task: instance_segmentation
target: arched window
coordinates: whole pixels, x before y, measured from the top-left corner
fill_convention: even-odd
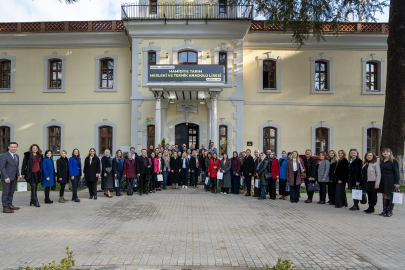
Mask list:
[[[220,125],[219,128],[219,139],[220,153],[221,157],[224,153],[228,154],[227,151],[227,145],[225,145],[225,143],[227,139],[227,126],[225,125]]]
[[[107,148],[108,149],[113,153],[112,145],[113,143],[113,128],[110,126],[103,126],[99,127],[99,154],[104,154],[104,152]]]
[[[264,128],[263,129],[263,152],[265,153],[268,151],[266,150],[271,150],[273,152],[277,153],[277,129],[273,127],[266,127]]]
[[[155,145],[155,125],[148,125],[147,128],[147,142],[148,150],[150,145],[156,146]]]
[[[0,129],[0,154],[6,153],[8,151],[8,147],[10,143],[10,128],[7,126],[1,126]]]
[[[329,150],[328,146],[329,136],[329,130],[326,128],[317,128],[315,134],[316,138],[315,139],[315,155],[318,156],[319,156],[320,152],[328,152]]]
[[[315,64],[315,89],[318,90],[327,90],[327,63],[323,61],[316,61]]]
[[[264,60],[263,63],[263,88],[268,88],[273,89],[271,88],[276,88],[276,62],[271,60]]]
[[[52,154],[56,155],[60,155],[61,147],[61,127],[57,126],[52,126],[48,128],[48,149],[52,151]]]
[[[371,151],[375,153],[377,157],[378,155],[379,157],[380,149],[379,142],[379,138],[380,130],[376,128],[370,128],[368,129],[367,130],[367,151]]]
[[[62,85],[62,62],[60,59],[50,60],[50,83],[49,87],[52,88],[60,89]]]
[[[372,91],[376,91],[378,87],[377,86],[378,76],[377,67],[378,69],[377,63],[371,62],[367,62],[366,65],[366,86],[367,90]]]
[[[219,65],[223,65],[225,70],[225,83],[227,80],[227,52],[219,52]]]
[[[102,61],[101,59],[100,72],[101,76],[100,77],[100,87],[103,88],[113,88],[114,76],[114,60],[112,59],[103,59]]]
[[[197,52],[187,50],[178,53],[178,64],[181,65],[196,65],[198,64],[197,59]]]
[[[11,61],[1,61],[0,64],[0,88],[10,88],[11,76]]]
[[[148,52],[148,65],[156,65],[156,52],[152,51]]]

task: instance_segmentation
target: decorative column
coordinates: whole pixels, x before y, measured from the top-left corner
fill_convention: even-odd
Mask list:
[[[207,99],[206,101],[207,111],[207,137],[207,141],[205,143],[207,150],[209,147],[209,141],[211,138],[211,129],[212,117],[211,113],[212,111],[211,100]]]
[[[210,91],[211,103],[212,108],[211,111],[211,119],[212,117],[211,126],[211,141],[214,142],[214,145],[217,149],[218,147],[218,143],[219,143],[218,139],[218,135],[217,116],[217,101],[219,97],[220,93],[220,91]],[[209,145],[208,148],[210,147]]]
[[[160,142],[161,144],[161,101],[163,94],[163,89],[152,89],[155,99],[155,147],[157,147]]]
[[[162,108],[161,115],[161,137],[162,141],[164,138],[166,141],[167,144],[168,142],[168,140],[166,140],[167,132],[167,116],[168,104],[169,104],[167,99],[163,99],[161,103],[161,110]],[[164,146],[163,146],[164,148],[166,147]]]

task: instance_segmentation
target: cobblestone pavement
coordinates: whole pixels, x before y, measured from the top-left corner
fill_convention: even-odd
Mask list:
[[[29,192],[15,193],[14,205],[22,208],[13,214],[1,214],[0,233],[0,269],[15,269],[19,266],[38,266],[45,262],[64,257],[66,245],[73,251],[77,266],[81,268],[117,268],[121,269],[154,268],[206,269],[211,268],[261,268],[267,265],[274,265],[279,257],[292,259],[298,269],[404,269],[403,252],[405,246],[404,217],[404,207],[397,205],[391,218],[380,217],[377,213],[370,215],[364,213],[365,206],[361,206],[361,211],[351,212],[347,208],[337,209],[330,205],[305,204],[306,194],[302,194],[301,200],[297,205],[281,200],[259,200],[241,195],[216,195],[204,192],[201,187],[196,190],[191,189],[167,190],[148,195],[128,197],[124,196],[110,198],[99,196],[97,201],[88,199],[87,191],[78,192],[82,203],[69,202],[62,204],[57,202],[58,192],[50,193],[55,202],[51,205],[41,204],[41,208],[29,207]],[[381,198],[379,194],[378,214],[381,210]],[[44,195],[41,191],[39,202],[43,202]],[[68,191],[64,198],[68,198],[72,195]]]

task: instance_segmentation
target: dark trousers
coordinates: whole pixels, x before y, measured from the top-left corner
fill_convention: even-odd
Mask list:
[[[152,191],[156,189],[157,185],[157,173],[152,173],[150,178],[149,185],[149,191]]]
[[[312,192],[308,191],[308,187],[310,180],[309,182],[308,178],[305,178],[304,183],[305,181],[307,196],[308,194],[308,199],[311,200],[313,199],[313,196],[314,192]]]
[[[71,178],[72,184],[72,197],[73,201],[74,199],[78,199],[77,192],[77,188],[80,180],[80,176],[75,176],[73,180]]]
[[[122,171],[116,171],[117,177],[116,179],[118,180],[118,186],[115,187],[117,195],[118,194],[120,193],[120,187],[122,176]]]
[[[325,202],[326,196],[326,188],[328,184],[327,182],[319,182],[320,189],[319,194],[320,201],[321,201]]]
[[[216,190],[217,186],[217,178],[212,178],[211,176],[210,180],[211,184],[210,183],[211,189],[212,190]]]
[[[190,174],[190,185],[193,186],[197,186],[198,180],[198,172],[196,171],[192,172]]]
[[[269,189],[269,193],[270,199],[276,199],[277,194],[276,193],[276,184],[277,180],[270,179],[269,181],[268,179],[269,185],[268,184]]]
[[[61,183],[60,186],[61,184],[61,188],[59,193],[60,197],[63,197],[64,196],[64,192],[66,184],[67,183]]]
[[[336,183],[332,182],[329,182],[328,185],[328,195],[330,203],[335,204],[336,190]]]
[[[132,195],[133,193],[133,183],[134,179],[132,178],[126,178],[127,182],[127,195]]]
[[[347,201],[345,186],[345,184],[343,181],[340,185],[337,181],[336,186],[335,207],[339,207],[338,208],[345,206],[346,207],[348,206]]]
[[[232,174],[231,177],[231,192],[234,194],[239,194],[240,180],[240,176],[237,176]]]
[[[290,186],[290,201],[293,202],[299,202],[300,192],[300,185],[298,185],[296,184],[296,180],[298,173],[298,171],[295,171],[294,174],[294,185]]]
[[[45,201],[49,201],[50,200],[49,195],[50,195],[50,191],[51,187],[45,187],[44,194],[45,192]]]
[[[368,203],[370,208],[374,209],[374,207],[377,203],[378,199],[377,194],[377,192],[369,191],[367,191],[368,199]]]
[[[290,193],[286,191],[287,180],[285,179],[279,179],[279,195],[284,196],[288,196],[289,194]]]
[[[146,194],[147,178],[146,180],[147,175],[145,174],[141,174],[139,177],[139,184],[138,182],[139,190],[138,188],[140,195],[143,191],[144,194]]]
[[[188,175],[189,177],[188,169],[182,168],[181,170],[183,185],[188,186]]]
[[[245,182],[247,189],[247,194],[249,194],[250,196],[251,192],[251,184],[252,176],[249,176],[245,177]]]
[[[221,192],[225,193],[229,193],[229,188],[221,188]]]
[[[267,185],[261,185],[261,196],[259,197],[263,198],[266,198],[266,195]]]
[[[17,182],[17,180],[16,180],[11,181],[10,179],[10,183],[5,183],[4,179],[3,181],[2,179],[2,185],[3,189],[2,196],[2,201],[3,209],[6,209],[13,205],[12,202],[13,202],[13,198],[14,192],[16,188]],[[17,177],[15,178],[17,179]]]
[[[88,186],[90,197],[95,196],[97,196],[97,181],[89,181],[88,184]]]

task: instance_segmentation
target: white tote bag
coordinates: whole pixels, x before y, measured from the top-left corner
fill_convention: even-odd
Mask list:
[[[17,182],[17,192],[22,192],[27,191],[27,182]]]
[[[240,179],[240,185],[243,186],[245,185],[245,179],[246,178],[242,177]]]
[[[211,178],[207,177],[206,176],[205,185],[209,185],[210,183],[210,179]]]
[[[403,193],[394,192],[393,191],[391,195],[392,201],[392,203],[395,204],[402,204],[403,198]]]
[[[260,188],[262,186],[260,184],[260,180],[259,179],[255,179],[255,186],[256,188]]]
[[[354,189],[352,191],[352,199],[355,200],[362,200],[362,195],[363,193],[362,192],[364,191],[360,190]]]
[[[115,187],[119,187],[119,180],[117,179],[115,179]]]
[[[162,182],[163,180],[163,175],[159,174],[158,176],[157,174],[157,180],[158,182]]]
[[[217,179],[218,179],[222,180],[223,178],[223,173],[219,172],[217,174]]]

